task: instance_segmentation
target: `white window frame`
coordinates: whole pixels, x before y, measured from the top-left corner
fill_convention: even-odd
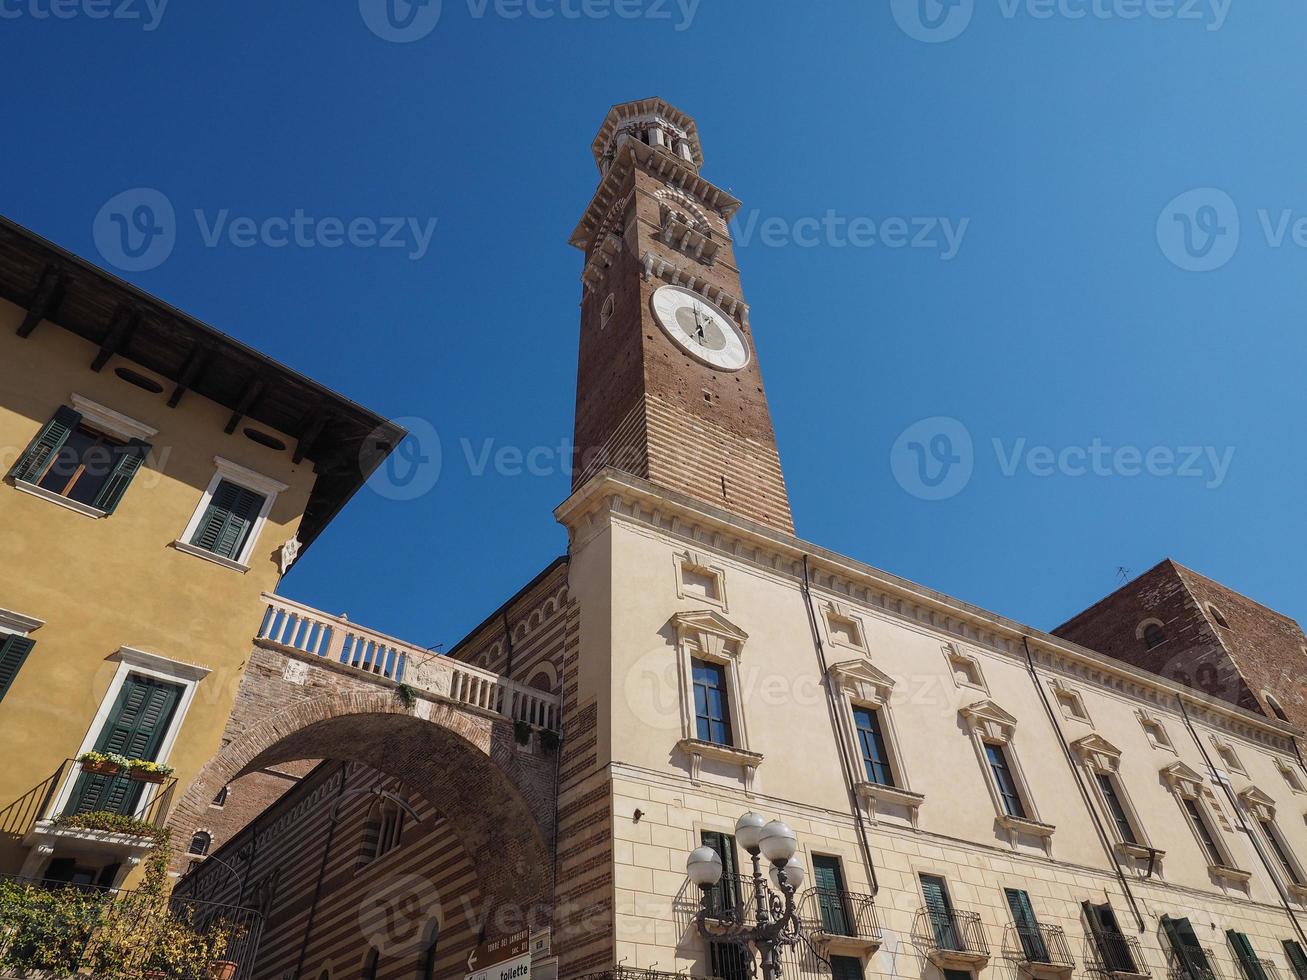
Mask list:
[[[942,648],[948,670],[949,677],[957,687],[975,690],[988,694],[989,690],[984,675],[979,658],[974,654],[953,643],[945,643]],[[969,669],[976,678],[976,682],[958,679],[958,666],[963,666]]]
[[[1207,850],[1202,840],[1200,832],[1184,804],[1185,799],[1193,800],[1204,820],[1224,864],[1208,865],[1211,874],[1224,880],[1238,884],[1245,884],[1252,878],[1251,873],[1244,871],[1238,867],[1229,843],[1222,832],[1220,816],[1209,802],[1204,792],[1205,784],[1203,777],[1181,761],[1161,769],[1161,774],[1171,790],[1181,811],[1183,819],[1193,835],[1195,844],[1205,861],[1207,857]]]
[[[94,717],[74,757],[92,751],[129,675],[150,677],[183,688],[178,703],[157,754],[156,762],[166,764],[201,681],[211,672],[211,668],[175,660],[163,655],[123,645],[116,654],[119,663]],[[70,771],[61,788],[51,813],[55,815],[62,813],[68,804],[79,774],[78,767],[70,767]],[[140,806],[142,810],[148,807],[161,788],[158,784],[146,783]]]
[[[923,794],[912,791],[907,770],[899,748],[900,741],[889,704],[894,686],[892,678],[863,659],[834,664],[829,670],[831,684],[841,704],[839,733],[847,752],[857,768],[854,789],[859,796],[866,800],[872,819],[877,819],[876,805],[904,807],[910,820],[914,828],[918,825],[919,808],[925,798]],[[891,767],[899,785],[891,788],[867,779],[858,739],[854,710],[860,707],[877,712]]]
[[[868,651],[865,627],[861,617],[855,615],[849,607],[841,603],[827,601],[822,604],[823,614],[822,619],[827,641],[833,647],[841,647],[861,653]],[[840,634],[835,628],[837,623],[847,626],[848,638]]]
[[[728,610],[725,569],[719,565],[711,564],[709,557],[689,550],[679,552],[673,555],[676,588],[678,598],[689,601],[710,603],[724,611]],[[713,579],[716,595],[708,595],[687,591],[685,577],[687,572]]]
[[[34,618],[8,609],[0,608],[0,638],[11,635],[25,637],[45,625],[45,621]]]
[[[751,750],[739,671],[739,659],[748,635],[714,609],[675,614],[671,621],[677,636],[677,659],[681,714],[681,738],[676,746],[690,757],[691,779],[696,784],[701,782],[703,760],[707,758],[741,767],[745,791],[752,792],[758,767],[763,760],[762,754]],[[725,667],[728,701],[731,713],[731,746],[724,746],[699,740],[697,736],[692,661],[698,659]]]
[[[1165,724],[1158,716],[1141,708],[1136,711],[1136,715],[1145,734],[1151,746],[1156,749],[1170,752],[1178,755],[1178,751],[1175,747]],[[1161,734],[1161,739],[1157,738],[1150,726]]]
[[[173,542],[173,547],[178,550],[241,572],[248,572],[250,560],[278,494],[287,490],[288,485],[219,456],[214,456],[216,470],[189,521],[178,540]],[[239,556],[235,560],[231,560],[190,543],[204,516],[220,483],[226,480],[265,497],[263,504]]]
[[[1248,772],[1238,753],[1232,743],[1213,734],[1210,737],[1218,758],[1226,768],[1240,775],[1247,776]]]
[[[1051,679],[1049,684],[1054,696],[1060,715],[1067,720],[1092,726],[1093,722],[1083,695],[1078,691],[1059,679]],[[1079,714],[1074,713],[1074,709],[1068,709],[1068,701],[1078,708]]]
[[[1091,734],[1073,742],[1072,747],[1089,775],[1094,798],[1113,836],[1116,849],[1129,856],[1157,861],[1166,853],[1156,848],[1120,774],[1121,751],[1099,735]],[[1098,780],[1100,774],[1110,781],[1138,843],[1132,845],[1120,838],[1113,813]]]
[[[1048,853],[1055,826],[1042,820],[1014,745],[1016,718],[991,700],[987,699],[964,707],[959,712],[965,721],[993,804],[998,824],[1008,830],[1011,845],[1015,850],[1020,833],[1038,837]],[[1001,746],[1026,814],[1025,818],[1016,817],[1007,813],[985,749],[990,745]]]

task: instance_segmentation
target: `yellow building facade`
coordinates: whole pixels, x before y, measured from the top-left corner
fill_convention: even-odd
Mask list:
[[[108,885],[121,884],[150,845],[149,829],[163,826],[175,794],[217,750],[249,649],[248,638],[281,574],[374,468],[400,434],[387,422],[7,222],[0,234],[0,443],[6,480],[0,488],[0,652],[0,729],[5,735],[6,761],[0,768],[0,872]],[[75,760],[95,750],[154,764],[97,776]]]

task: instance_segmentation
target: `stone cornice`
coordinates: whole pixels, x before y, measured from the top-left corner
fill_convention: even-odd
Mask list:
[[[598,230],[620,195],[628,194],[627,177],[637,167],[681,189],[729,220],[742,205],[739,201],[699,175],[692,165],[661,148],[657,148],[638,142],[628,142],[619,149],[608,172],[602,178],[590,202],[569,239],[569,244],[588,252]]]
[[[614,516],[670,534],[784,578],[802,581],[806,556],[812,588],[828,595],[846,598],[869,609],[954,640],[1025,660],[1024,639],[1028,639],[1036,666],[1174,713],[1177,699],[1182,699],[1191,716],[1209,727],[1224,730],[1286,754],[1292,752],[1291,738],[1298,730],[1060,638],[783,533],[611,467],[598,472],[555,510],[555,517],[567,527],[573,551],[605,527]]]

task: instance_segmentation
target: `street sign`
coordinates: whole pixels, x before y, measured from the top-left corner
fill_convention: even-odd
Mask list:
[[[468,970],[466,980],[527,980],[530,974],[531,956],[529,931],[523,931],[514,935],[482,943],[475,948],[469,956],[467,964]]]

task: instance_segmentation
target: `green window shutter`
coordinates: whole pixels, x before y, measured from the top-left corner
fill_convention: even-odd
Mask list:
[[[1050,962],[1049,954],[1036,917],[1027,892],[1015,889],[1005,889],[1005,894],[1015,927],[1024,952],[1029,961],[1036,963],[1045,963]]]
[[[0,700],[2,700],[16,677],[19,670],[35,645],[35,641],[29,638],[11,635],[0,642]]]
[[[1284,940],[1282,945],[1291,967],[1293,970],[1297,980],[1307,980],[1307,954],[1296,940]]]
[[[937,943],[942,949],[957,950],[962,949],[960,936],[945,882],[941,877],[930,875],[922,875],[920,879],[923,895]]]
[[[95,744],[95,751],[153,761],[157,755],[180,698],[182,687],[131,674],[126,680]],[[71,811],[80,813],[103,810],[132,815],[144,785],[123,775],[103,776],[82,774],[74,794]]]
[[[97,496],[92,506],[107,513],[113,513],[152,447],[148,443],[138,440],[131,440],[119,455],[112,472]]]
[[[1162,916],[1161,923],[1175,953],[1180,971],[1189,980],[1210,980],[1213,975],[1209,962],[1188,918],[1172,918],[1168,916]]]
[[[1241,968],[1247,980],[1269,980],[1265,970],[1259,960],[1247,936],[1235,930],[1227,930],[1227,937],[1235,951]]]
[[[20,458],[11,472],[13,479],[36,484],[40,480],[60,449],[67,441],[82,419],[80,414],[65,406],[61,406]]]
[[[835,955],[830,958],[832,980],[864,980],[863,964],[859,958],[848,956]]]
[[[195,546],[232,560],[237,560],[266,498],[259,494],[223,479],[217,487],[190,543]]]

